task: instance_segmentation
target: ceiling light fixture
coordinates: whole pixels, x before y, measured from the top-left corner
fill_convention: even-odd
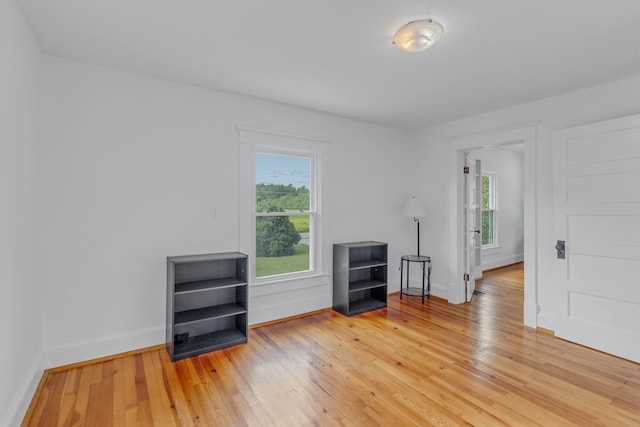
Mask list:
[[[393,43],[401,49],[408,52],[419,52],[428,48],[438,41],[444,31],[443,26],[439,23],[430,19],[411,21],[399,29],[393,39]]]

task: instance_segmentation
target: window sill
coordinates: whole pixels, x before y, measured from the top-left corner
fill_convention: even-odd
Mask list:
[[[326,286],[330,285],[330,274],[322,273],[315,273],[307,275],[283,276],[275,277],[262,281],[250,283],[250,296],[254,297],[279,293],[294,291],[321,286]]]
[[[501,245],[486,245],[482,246],[482,248],[483,252],[485,250],[491,251],[492,250],[496,250],[501,248]]]
[[[263,278],[256,278],[251,284],[251,286],[255,286],[266,285],[296,281],[316,278],[330,276],[326,273],[310,272],[305,272],[303,273],[298,273],[284,274],[275,276],[271,276]]]

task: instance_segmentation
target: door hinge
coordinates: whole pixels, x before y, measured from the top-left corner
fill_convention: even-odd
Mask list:
[[[463,173],[465,174],[469,174],[470,170],[469,166],[464,166],[463,169]]]
[[[464,281],[469,281],[470,279],[470,275],[468,273],[464,273],[463,278]]]

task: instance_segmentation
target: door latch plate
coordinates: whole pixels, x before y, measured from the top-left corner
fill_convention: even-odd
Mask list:
[[[557,244],[556,244],[555,248],[557,252],[557,259],[565,259],[565,241],[563,240],[557,240]]]

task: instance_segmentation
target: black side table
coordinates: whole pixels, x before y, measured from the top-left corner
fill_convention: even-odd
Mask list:
[[[401,272],[401,277],[400,288],[401,286],[400,298],[401,300],[403,294],[411,296],[422,296],[422,303],[424,303],[424,298],[426,294],[429,299],[431,286],[430,279],[432,266],[430,257],[426,256],[410,255],[403,255],[401,258],[401,264],[400,268]],[[409,281],[410,263],[417,263],[421,264],[422,270],[422,288],[414,287],[409,287]],[[403,287],[403,282],[405,276],[406,278],[406,287]],[[404,273],[404,266],[406,262],[406,276]],[[426,290],[425,287],[425,276],[426,278]]]

